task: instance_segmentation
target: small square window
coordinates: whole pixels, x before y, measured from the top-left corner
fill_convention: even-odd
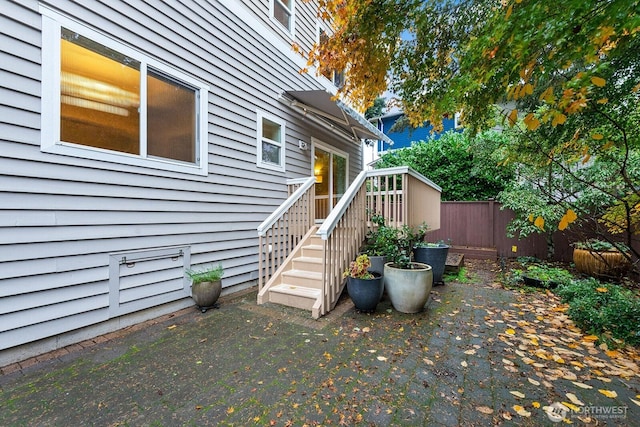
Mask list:
[[[258,139],[257,143],[258,151],[258,159],[257,163],[258,167],[284,171],[285,167],[285,126],[284,122],[277,118],[266,114],[259,111],[257,115],[258,135]]]
[[[294,0],[271,0],[270,7],[271,5],[271,16],[283,26],[285,27],[288,32],[293,33],[294,19]]]

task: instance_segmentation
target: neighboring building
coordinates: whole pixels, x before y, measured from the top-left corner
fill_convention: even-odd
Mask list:
[[[192,305],[185,268],[222,263],[224,294],[256,285],[258,273],[258,237],[255,229],[287,198],[287,180],[317,175],[316,195],[324,197],[329,210],[362,168],[362,138],[391,141],[351,109],[330,99],[342,77],[338,72],[328,78],[298,73],[306,62],[290,50],[294,41],[307,51],[325,28],[316,18],[316,3],[287,0],[183,0],[179,2],[143,1],[4,0],[0,12],[2,40],[0,44],[0,298],[0,366]]]
[[[456,113],[453,118],[443,118],[443,131],[432,134],[433,126],[427,122],[423,127],[415,128],[408,126],[401,130],[390,131],[395,123],[400,119],[404,117],[404,113],[400,111],[395,111],[369,121],[392,140],[392,144],[383,140],[369,141],[369,145],[365,152],[365,164],[371,164],[387,151],[408,147],[414,142],[422,141],[430,139],[438,139],[441,134],[452,130],[462,132],[462,127],[458,120],[459,115]]]

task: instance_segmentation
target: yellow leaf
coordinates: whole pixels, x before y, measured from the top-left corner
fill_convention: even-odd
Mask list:
[[[597,103],[600,104],[604,104],[608,103],[608,99],[607,98],[604,98],[597,100]]]
[[[528,219],[531,223],[532,222],[534,221],[534,217],[533,214],[529,214]]]
[[[539,98],[540,100],[550,104],[554,102],[553,88],[552,87],[548,87],[540,96]]]
[[[508,116],[509,122],[512,126],[517,122],[518,114],[517,108],[511,111],[511,112]]]
[[[510,328],[506,330],[505,333],[509,335],[515,335],[515,330]]]
[[[525,94],[529,95],[533,94],[533,87],[530,83],[526,83],[528,84],[525,84],[524,89]]]
[[[566,215],[569,222],[572,222],[576,220],[577,218],[577,214],[572,209],[568,209],[565,215]]]
[[[540,229],[540,230],[544,230],[544,226],[545,222],[543,217],[539,216],[538,216],[534,222],[534,225]]]
[[[525,410],[525,408],[519,405],[515,405],[512,407],[517,414],[524,417],[529,417],[531,416],[531,412]]]
[[[592,135],[592,138],[595,140],[602,140],[604,137],[605,136],[599,133],[596,133]]]
[[[510,391],[511,394],[519,398],[525,398],[525,394],[522,393],[518,391]]]
[[[563,216],[560,221],[558,225],[558,230],[562,231],[566,229],[568,226],[568,222],[566,218],[566,216]]]
[[[588,341],[596,341],[600,338],[598,336],[594,335],[583,336],[583,340]]]
[[[509,6],[506,12],[505,19],[506,21],[511,16],[513,8],[513,5],[509,5]]]
[[[228,413],[226,414],[232,414],[234,411],[235,413],[235,411],[234,407],[229,407],[226,412]]]
[[[553,360],[558,363],[563,364],[565,363],[564,359],[561,357],[555,354],[553,355],[552,356]]]
[[[567,119],[566,115],[560,113],[555,115],[552,121],[552,126],[556,126],[559,124],[563,124],[565,123]]]
[[[541,407],[541,404],[539,402],[535,401],[533,401],[532,404],[533,407],[537,409]]]
[[[600,293],[605,293],[609,292],[608,288],[604,287],[599,287],[595,289],[597,290],[596,291]]]
[[[524,122],[525,124],[529,130],[534,131],[540,126],[540,121],[532,114],[534,113],[530,113],[525,117]]]
[[[594,76],[591,77],[591,82],[595,85],[599,87],[601,87],[605,86],[606,82],[606,80],[600,77]]]
[[[637,405],[640,406],[640,401],[636,400],[632,398],[630,398],[631,401]]]
[[[609,141],[601,147],[603,148],[601,149],[605,150],[609,149],[614,146],[614,142],[613,141]]]
[[[582,160],[582,164],[585,164],[590,160],[591,156],[590,154],[586,154]]]
[[[611,398],[615,398],[617,397],[617,393],[616,392],[611,390],[599,389],[599,392],[607,397]]]
[[[175,323],[174,325],[168,326],[167,329],[171,330],[176,328],[176,327]]]
[[[570,403],[566,402],[562,401],[564,402],[561,402],[563,405],[570,409],[574,412],[579,412],[579,407]]]

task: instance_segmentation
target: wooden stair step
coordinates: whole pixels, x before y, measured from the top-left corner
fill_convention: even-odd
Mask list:
[[[316,288],[286,284],[279,284],[270,288],[271,292],[281,293],[291,295],[303,297],[313,299],[317,299],[321,294],[321,290]]]

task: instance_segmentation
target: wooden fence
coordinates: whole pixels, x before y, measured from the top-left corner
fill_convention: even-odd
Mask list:
[[[443,241],[453,246],[454,251],[459,251],[469,253],[469,257],[483,258],[533,256],[543,260],[547,258],[547,244],[545,235],[535,234],[521,240],[507,237],[507,225],[514,217],[514,213],[509,210],[502,210],[500,203],[491,200],[487,201],[455,202],[441,202],[441,220],[440,229],[429,232],[426,237],[430,241]],[[553,260],[568,262],[572,260],[573,248],[570,243],[592,236],[583,229],[581,235],[569,231],[563,232],[558,231],[553,234],[554,248]]]

